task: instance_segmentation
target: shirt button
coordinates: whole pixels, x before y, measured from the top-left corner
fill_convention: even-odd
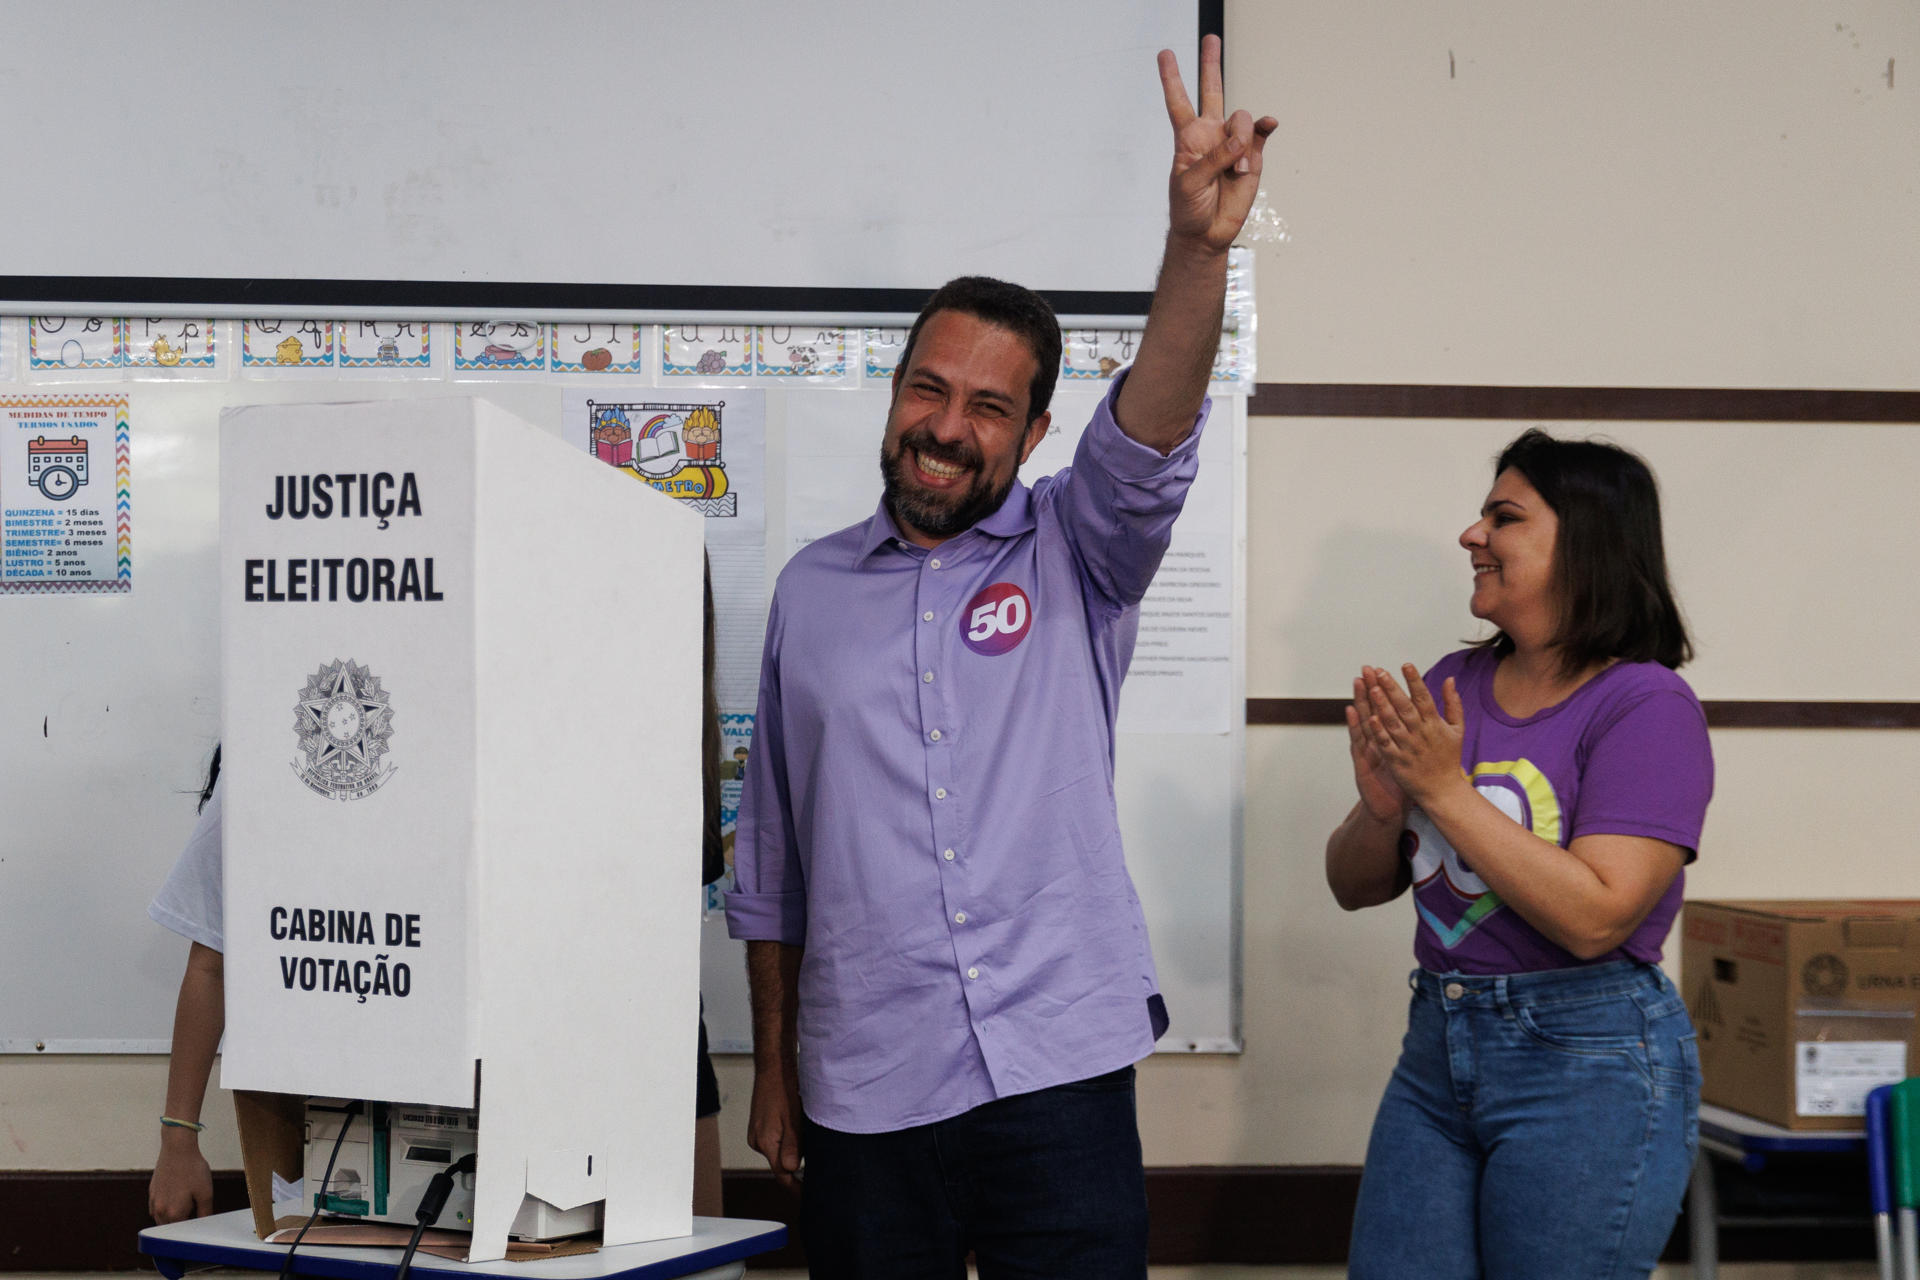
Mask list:
[[[954,860],[956,855],[953,849],[949,848],[944,850],[942,855],[943,859],[950,862]]]
[[[942,565],[941,559],[934,558],[929,561],[930,568],[937,571]]]
[[[923,613],[923,621],[933,622],[935,616],[933,611],[930,610]]]
[[[932,683],[934,679],[934,672],[928,671],[923,673],[922,679],[924,683]]]
[[[942,737],[941,731],[935,729],[930,732],[929,736],[932,741],[940,741]]]
[[[971,980],[976,980],[979,976],[979,970],[971,966],[966,972],[967,976]]]
[[[954,919],[956,923],[963,924],[967,923],[968,915],[963,911],[955,913]]]
[[[1458,983],[1448,983],[1443,991],[1447,998],[1455,1000],[1462,998],[1465,993],[1465,989],[1463,985]]]
[[[935,798],[937,799],[944,800],[947,796],[947,792],[945,788],[937,788],[935,792]]]

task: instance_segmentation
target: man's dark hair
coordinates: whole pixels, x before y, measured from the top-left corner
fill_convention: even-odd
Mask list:
[[[1694,656],[1685,625],[1668,583],[1657,484],[1649,467],[1640,457],[1621,447],[1599,440],[1561,440],[1533,427],[1509,444],[1495,462],[1495,476],[1511,468],[1521,473],[1557,516],[1558,527],[1553,574],[1561,608],[1554,643],[1560,647],[1563,670],[1571,675],[1603,660],[1653,661],[1675,670]],[[1512,639],[1503,632],[1479,644],[1503,655],[1513,651]]]
[[[1048,409],[1062,360],[1062,337],[1056,316],[1046,299],[1026,287],[983,276],[962,276],[945,283],[929,298],[910,329],[895,372],[905,371],[922,328],[931,316],[941,311],[958,311],[1012,332],[1023,340],[1036,360],[1037,366],[1029,387],[1028,424]]]

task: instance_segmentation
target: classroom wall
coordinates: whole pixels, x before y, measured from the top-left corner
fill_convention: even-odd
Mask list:
[[[1893,389],[1920,387],[1920,9],[1905,0],[1628,3],[1589,10],[1530,3],[1229,2],[1229,73],[1236,101],[1281,117],[1265,183],[1292,239],[1258,249],[1261,381]],[[1663,481],[1673,570],[1701,652],[1687,674],[1706,699],[1920,700],[1910,478],[1920,476],[1920,427],[1617,423],[1602,431],[1644,452]],[[1319,871],[1323,837],[1352,801],[1341,729],[1254,727],[1247,733],[1243,1055],[1151,1059],[1141,1071],[1140,1114],[1148,1164],[1356,1164],[1401,1031],[1413,920],[1404,904],[1348,916],[1330,902]],[[1483,497],[1491,456],[1524,422],[1261,418],[1250,429],[1249,696],[1338,697],[1359,663],[1429,662],[1472,633],[1465,557],[1453,541]],[[1691,896],[1920,895],[1920,863],[1908,848],[1905,797],[1920,769],[1920,737],[1907,731],[1717,731],[1717,786]],[[133,1169],[151,1163],[166,1063],[160,1058],[0,1058],[0,1169]],[[720,1062],[726,1163],[754,1167],[744,1136],[751,1064]],[[238,1166],[229,1112],[213,1105],[205,1148],[216,1168]]]

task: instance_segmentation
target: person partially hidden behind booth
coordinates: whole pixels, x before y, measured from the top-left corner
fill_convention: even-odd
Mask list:
[[[161,1224],[211,1214],[213,1192],[210,1168],[198,1144],[204,1095],[224,1027],[223,878],[221,851],[220,747],[216,746],[199,801],[199,818],[171,873],[147,910],[151,919],[190,940],[190,948],[176,1003],[160,1149],[149,1187],[149,1212]]]
[[[1667,580],[1656,482],[1639,457],[1601,441],[1563,441],[1531,429],[1501,453],[1480,517],[1459,537],[1473,567],[1471,613],[1498,628],[1492,639],[1443,658],[1424,676],[1362,668],[1346,716],[1358,802],[1327,843],[1325,873],[1338,904],[1350,910],[1386,902],[1412,888],[1417,919],[1410,1024],[1372,1131],[1352,1231],[1350,1274],[1357,1280],[1647,1276],[1675,1222],[1696,1145],[1699,1068],[1692,1027],[1680,998],[1658,965],[1712,792],[1713,766],[1703,709],[1676,669],[1692,650]]]
[[[198,822],[170,874],[147,911],[153,920],[192,942],[176,1003],[160,1150],[149,1188],[149,1210],[156,1222],[164,1224],[212,1213],[212,1177],[198,1141],[205,1093],[224,1026],[223,911],[220,769],[220,747],[216,746],[200,797]],[[721,738],[714,687],[714,618],[710,577],[705,586],[703,741],[703,883],[711,884],[724,873],[719,776]],[[722,1215],[718,1084],[708,1053],[708,1039],[702,1015],[698,1035],[693,1212],[701,1217]]]
[[[1223,308],[1227,251],[1254,201],[1270,120],[1224,112],[1218,39],[1205,39],[1196,114],[1170,52],[1160,54],[1161,83],[1175,136],[1166,253],[1137,360],[1093,414],[1070,469],[1026,487],[1016,472],[1045,433],[1062,350],[1058,320],[1037,293],[985,277],[954,279],[934,294],[911,329],[893,383],[880,459],[885,495],[869,520],[804,547],[782,571],[771,608],[727,910],[731,934],[747,941],[756,1055],[749,1141],[788,1182],[804,1162],[803,1239],[814,1276],[953,1280],[973,1250],[981,1276],[1144,1277],[1147,1218],[1132,1069],[1166,1027],[1141,910],[1123,860],[1112,785],[1115,717],[1145,595],[1192,480]]]

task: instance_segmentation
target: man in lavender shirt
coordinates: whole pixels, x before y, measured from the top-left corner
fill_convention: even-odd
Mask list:
[[[1138,605],[1158,566],[1192,477],[1222,312],[1227,251],[1258,191],[1262,145],[1276,122],[1224,111],[1218,39],[1204,41],[1197,114],[1168,52],[1159,61],[1174,139],[1168,244],[1138,359],[1095,412],[1069,469],[1026,488],[1016,471],[1048,429],[1061,334],[1049,306],[1028,289],[966,276],[938,290],[914,324],[896,372],[881,454],[885,496],[871,519],[803,548],[781,574],[769,618],[756,729],[740,814],[728,927],[747,942],[756,1050],[749,1139],[784,1181],[797,1176],[805,1153],[804,1238],[814,1276],[953,1279],[973,1250],[982,1276],[1145,1276],[1146,1207],[1131,1071],[1167,1027],[1140,908],[1123,860],[1112,787],[1115,713],[1136,634]]]

